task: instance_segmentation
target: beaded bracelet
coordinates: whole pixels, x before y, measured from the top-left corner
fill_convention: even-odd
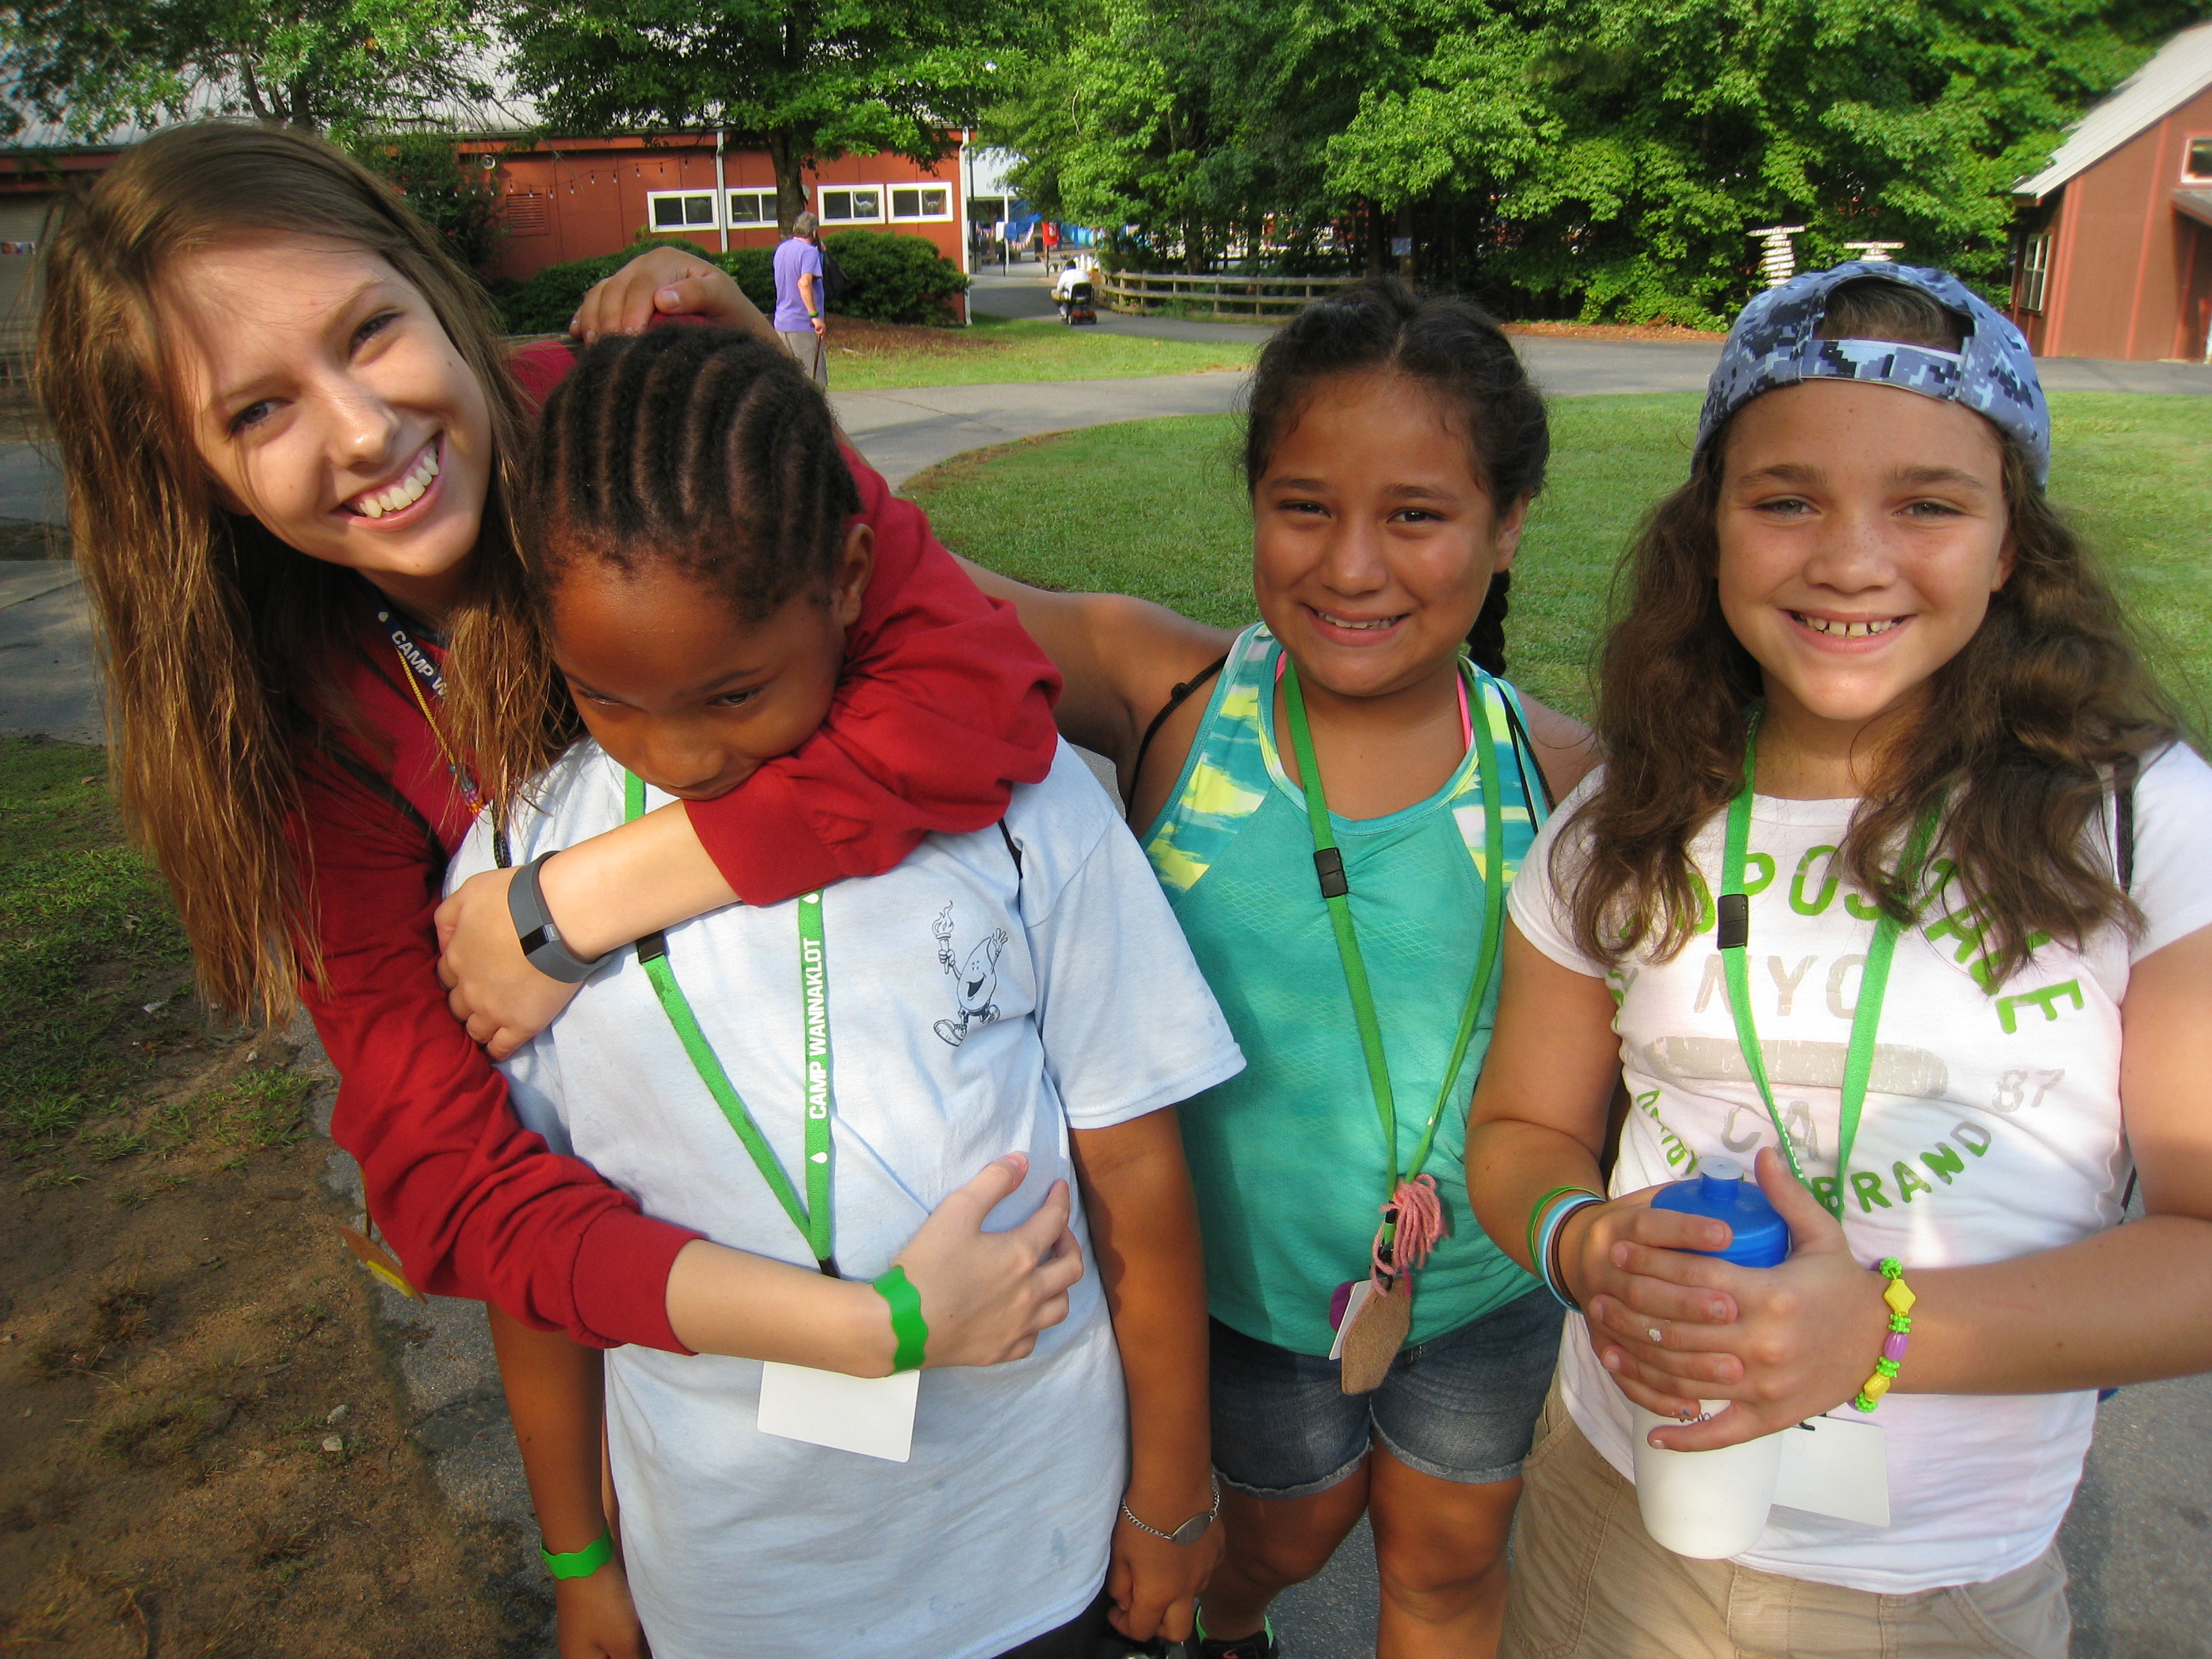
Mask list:
[[[1895,1258],[1882,1258],[1878,1270],[1887,1282],[1882,1297],[1891,1310],[1887,1335],[1873,1375],[1868,1378],[1851,1404],[1860,1413],[1873,1413],[1888,1392],[1905,1358],[1912,1322],[1911,1314],[1917,1297],[1904,1282],[1902,1262]]]

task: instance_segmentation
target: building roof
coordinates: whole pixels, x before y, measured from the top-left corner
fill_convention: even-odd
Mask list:
[[[2212,85],[2212,21],[2185,29],[2075,125],[2043,172],[2016,185],[2014,194],[2040,201]]]

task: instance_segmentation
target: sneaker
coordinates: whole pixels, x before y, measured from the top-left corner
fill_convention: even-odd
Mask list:
[[[1263,1620],[1262,1631],[1233,1641],[1225,1641],[1206,1636],[1201,1622],[1194,1632],[1193,1649],[1196,1659],[1279,1659],[1281,1652],[1273,1632],[1272,1622]]]

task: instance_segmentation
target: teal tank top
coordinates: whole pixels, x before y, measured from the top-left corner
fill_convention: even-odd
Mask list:
[[[1382,1133],[1328,908],[1319,893],[1304,793],[1284,773],[1273,718],[1279,644],[1258,623],[1233,644],[1168,805],[1144,837],[1145,850],[1248,1061],[1244,1071],[1183,1106],[1182,1132],[1200,1206],[1212,1314],[1239,1332],[1292,1351],[1325,1356],[1334,1340],[1328,1312],[1336,1285],[1366,1274],[1389,1178]],[[1429,799],[1377,819],[1333,818],[1397,1102],[1400,1167],[1416,1151],[1454,1043],[1482,939],[1485,818],[1474,745],[1450,779]],[[1411,1342],[1428,1341],[1519,1297],[1538,1283],[1493,1246],[1468,1210],[1463,1158],[1470,1097],[1494,1021],[1498,986],[1493,976],[1468,1052],[1449,1092],[1425,1172],[1435,1176],[1448,1231],[1416,1279]],[[1513,691],[1468,665],[1472,717],[1490,719],[1500,769],[1508,879],[1531,844],[1541,815],[1536,769],[1487,687]]]

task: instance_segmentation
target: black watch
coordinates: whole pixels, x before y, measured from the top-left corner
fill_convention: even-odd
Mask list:
[[[571,984],[580,983],[607,959],[605,956],[589,960],[578,957],[563,941],[546,905],[542,890],[540,868],[554,854],[549,851],[520,869],[507,888],[508,908],[526,960],[538,970],[559,981]]]

